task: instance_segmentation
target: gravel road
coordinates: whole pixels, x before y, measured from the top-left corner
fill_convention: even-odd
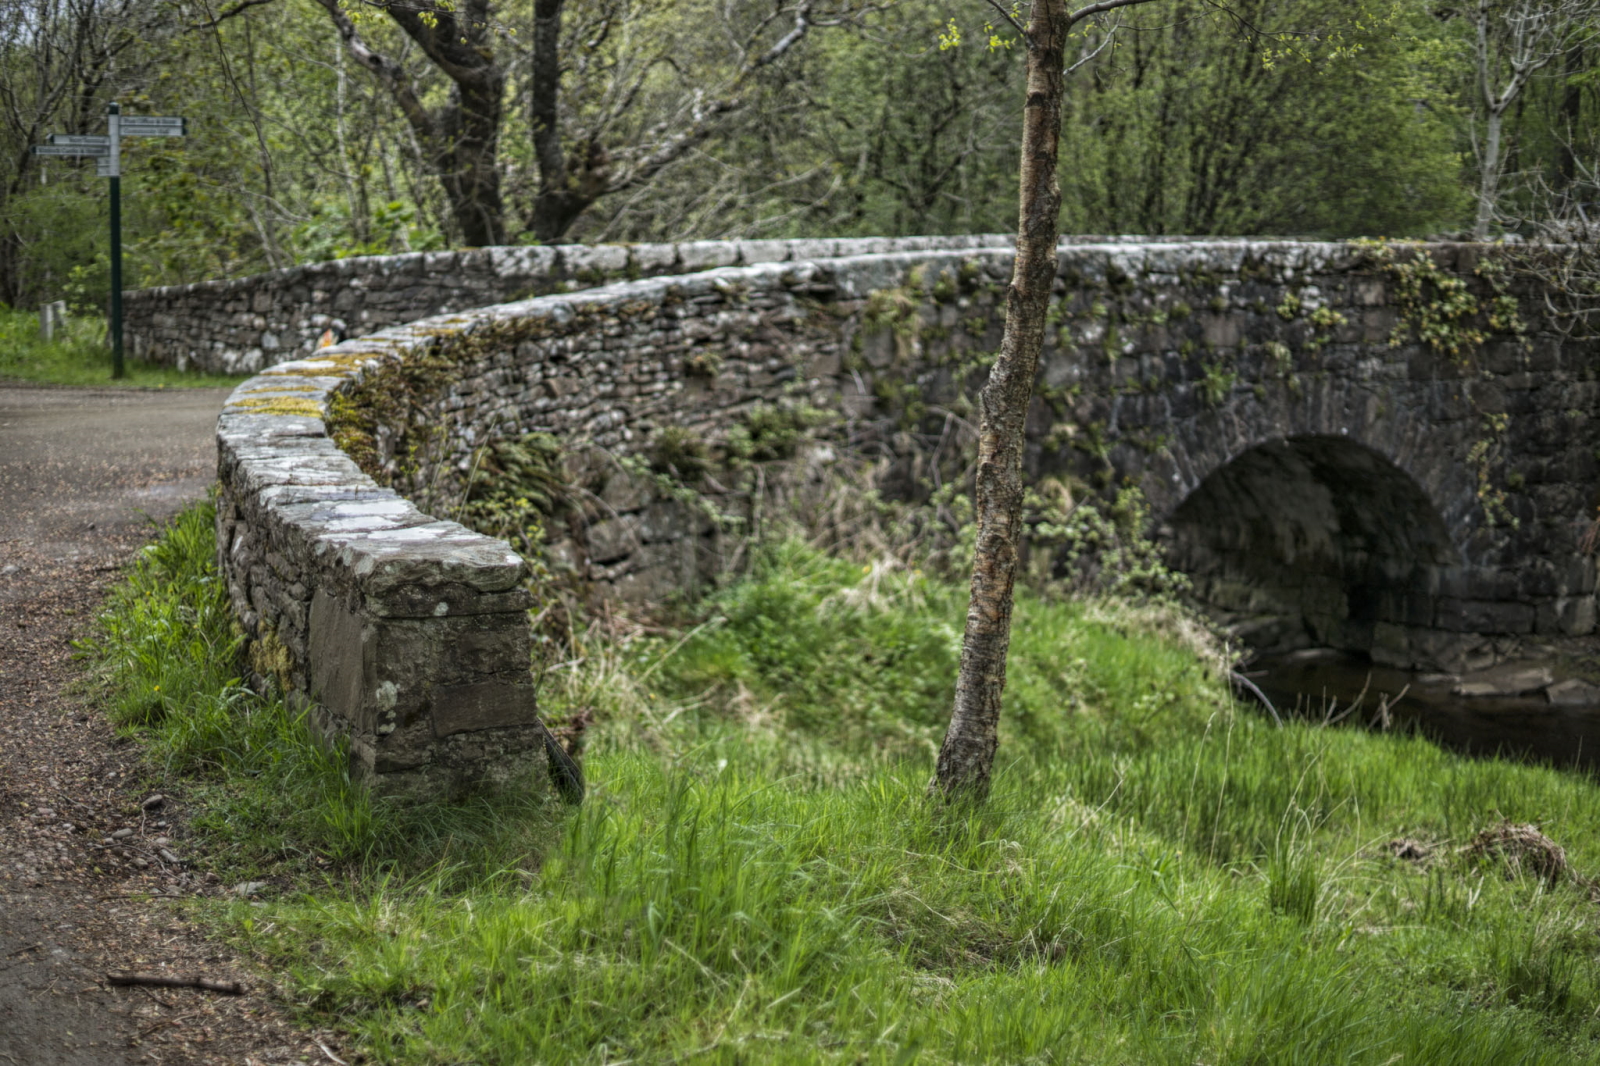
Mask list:
[[[225,893],[185,851],[182,783],[165,786],[174,795],[148,814],[139,805],[156,786],[133,744],[117,738],[95,708],[67,688],[77,674],[69,641],[82,632],[118,571],[161,522],[204,493],[215,475],[214,424],[227,390],[98,390],[0,385],[0,1066],[226,1063],[259,1066],[327,1061],[313,1041],[287,1024],[258,979],[223,945],[206,939],[168,899]],[[108,988],[102,977],[110,970],[161,970],[243,978],[251,992],[236,999],[194,991]],[[136,826],[135,844],[162,836],[184,862],[144,861],[137,849],[101,846],[113,831]]]

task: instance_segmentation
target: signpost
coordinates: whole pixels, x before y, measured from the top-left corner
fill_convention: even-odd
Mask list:
[[[47,144],[31,146],[34,156],[96,158],[96,176],[109,178],[110,250],[110,328],[113,358],[113,378],[122,378],[125,373],[123,356],[120,155],[121,139],[126,136],[181,137],[188,135],[185,118],[161,116],[122,116],[118,104],[111,102],[108,106],[108,135],[51,134]]]
[[[30,149],[35,156],[66,157],[103,157],[109,155],[109,148],[53,145],[35,145]]]

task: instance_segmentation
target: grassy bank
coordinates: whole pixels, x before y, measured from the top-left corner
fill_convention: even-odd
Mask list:
[[[540,791],[392,812],[359,796],[287,711],[232,684],[225,601],[210,568],[209,515],[194,512],[147,553],[107,612],[97,675],[114,714],[141,731],[161,772],[186,775],[229,876],[266,875],[293,887],[264,909],[238,904],[215,920],[281,973],[302,1008],[361,1034],[374,1061],[413,1063],[656,1062],[1549,1063],[1595,1060],[1600,912],[1582,879],[1514,868],[1468,841],[1503,818],[1541,824],[1580,873],[1600,873],[1600,789],[1579,774],[1451,755],[1418,738],[1272,723],[1234,707],[1216,678],[1203,638],[1175,617],[1120,605],[1020,602],[996,795],[982,814],[932,812],[923,795],[950,695],[963,601],[960,590],[891,568],[850,566],[791,544],[770,550],[754,575],[669,625],[590,632],[579,657],[545,675],[545,711],[586,722],[590,799],[574,814]],[[1399,837],[1415,845],[1398,859],[1388,845]]]
[[[242,382],[245,377],[187,372],[130,359],[125,361],[125,378],[111,378],[112,358],[106,338],[106,325],[97,317],[74,317],[49,343],[41,339],[37,313],[10,309],[0,305],[0,380],[64,385],[166,388],[224,386]]]

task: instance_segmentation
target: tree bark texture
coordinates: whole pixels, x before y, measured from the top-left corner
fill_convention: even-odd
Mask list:
[[[379,5],[452,82],[447,102],[431,109],[401,65],[371,48],[337,0],[317,0],[330,16],[351,56],[380,79],[395,99],[441,183],[463,243],[474,247],[502,244],[506,238],[497,154],[507,75],[493,54],[488,0],[466,0],[461,6],[400,6],[391,2]]]
[[[1498,110],[1490,110],[1487,117],[1485,143],[1477,209],[1472,238],[1477,241],[1487,241],[1498,202],[1501,141],[1502,137],[1503,113]]]
[[[1494,220],[1494,208],[1499,202],[1499,144],[1504,116],[1497,110],[1491,110],[1483,140],[1483,172],[1478,181],[1478,209],[1477,218],[1472,224],[1472,240],[1488,240],[1490,236],[1490,225]]]
[[[537,0],[535,7],[535,34],[530,91],[530,115],[534,147],[539,169],[540,185],[527,221],[538,240],[546,243],[560,241],[577,218],[607,192],[610,178],[609,158],[604,146],[591,137],[579,145],[569,158],[564,142],[559,110],[562,70],[560,38],[565,0]]]
[[[498,142],[503,116],[506,75],[493,50],[493,33],[489,0],[464,0],[455,4],[406,5],[388,2],[384,10],[452,82],[448,103],[434,112],[434,136],[425,143],[444,187],[464,243],[471,246],[499,245],[505,242],[504,212],[500,189]]]
[[[982,393],[976,490],[977,543],[953,715],[938,757],[936,784],[946,798],[985,799],[990,786],[1006,672],[1023,496],[1022,467],[1023,431],[1043,344],[1049,300],[1056,276],[1061,202],[1057,163],[1064,83],[1064,52],[1070,16],[1062,0],[1036,0],[1027,32],[1030,44],[1020,170],[1019,232],[1001,350]]]

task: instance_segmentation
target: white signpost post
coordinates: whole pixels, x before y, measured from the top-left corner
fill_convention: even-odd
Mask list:
[[[110,329],[113,357],[113,378],[124,377],[122,321],[122,276],[120,162],[121,138],[128,136],[157,137],[182,137],[187,135],[187,121],[180,117],[152,116],[123,116],[117,103],[108,104],[108,135],[51,134],[47,145],[33,145],[31,151],[35,156],[54,157],[96,158],[96,175],[110,179]]]

